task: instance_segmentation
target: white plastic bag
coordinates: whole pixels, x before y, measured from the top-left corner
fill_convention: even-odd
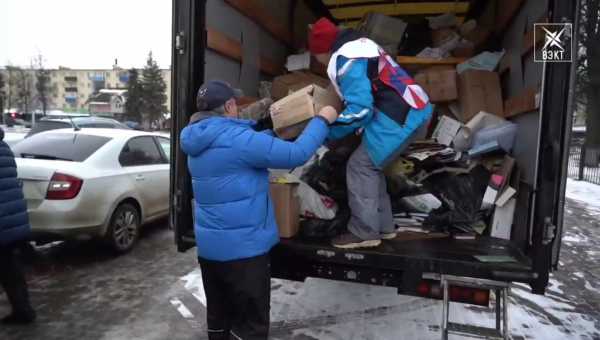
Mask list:
[[[297,191],[300,203],[300,215],[307,217],[329,220],[335,218],[338,208],[336,203],[332,198],[322,195],[321,195],[304,182],[300,181]]]

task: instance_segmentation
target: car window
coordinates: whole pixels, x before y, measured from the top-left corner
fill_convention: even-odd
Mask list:
[[[92,128],[118,128],[115,124],[109,123],[102,123],[96,122],[94,123],[88,123],[77,125],[79,126],[83,128],[83,127]]]
[[[147,136],[143,137],[136,137],[128,141],[128,142],[123,149],[119,157],[119,160],[122,166],[137,166],[157,164],[163,163],[162,156],[153,138],[154,137]]]
[[[170,160],[170,156],[171,148],[170,139],[162,137],[159,137],[158,140],[161,147],[168,160]]]
[[[108,137],[71,133],[45,133],[43,134],[37,134],[23,140],[14,146],[13,150],[15,157],[24,158],[44,159],[55,160],[63,160],[79,162],[83,162],[90,156],[108,142],[112,139]]]
[[[72,127],[71,123],[59,121],[47,121],[41,120],[36,122],[29,132],[26,137],[29,137],[42,132],[46,131],[59,129],[68,128]]]

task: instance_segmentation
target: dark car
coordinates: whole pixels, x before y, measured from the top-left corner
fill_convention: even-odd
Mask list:
[[[41,132],[58,129],[69,128],[104,128],[123,129],[130,130],[129,127],[113,119],[96,117],[83,117],[61,118],[50,118],[46,117],[39,120],[26,136],[26,138]]]

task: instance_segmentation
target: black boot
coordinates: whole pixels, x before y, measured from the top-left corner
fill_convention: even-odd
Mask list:
[[[1,319],[0,322],[1,323],[5,325],[24,325],[29,324],[34,322],[36,318],[36,313],[32,310],[29,312],[25,313],[21,312],[17,313],[13,313]]]
[[[36,314],[31,305],[26,281],[22,266],[20,262],[14,253],[15,249],[11,248],[0,248],[0,268],[3,268],[0,272],[0,282],[4,288],[5,292],[12,307],[13,312],[8,316],[0,320],[1,324],[27,324],[32,322],[36,319]]]

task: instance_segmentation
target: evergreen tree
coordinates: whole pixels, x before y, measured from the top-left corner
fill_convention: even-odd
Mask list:
[[[147,129],[150,122],[155,122],[163,117],[161,115],[167,111],[166,104],[167,97],[165,92],[166,90],[166,85],[162,77],[161,71],[153,57],[151,51],[148,56],[147,62],[143,72],[142,86],[143,92],[143,113],[148,119],[144,123]]]
[[[138,122],[142,122],[143,98],[143,87],[140,81],[138,72],[135,68],[129,69],[129,77],[127,87],[128,92],[126,104],[125,108],[128,119]]]

